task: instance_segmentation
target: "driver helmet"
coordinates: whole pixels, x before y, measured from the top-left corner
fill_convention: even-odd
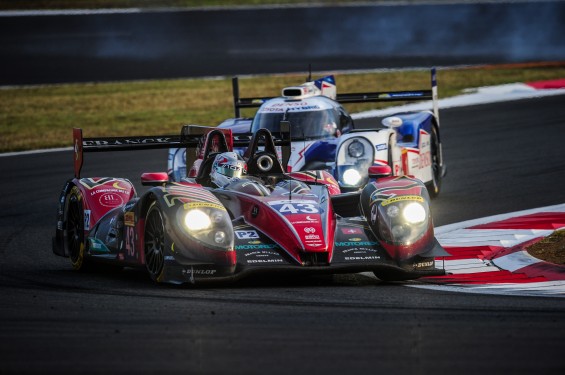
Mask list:
[[[240,178],[245,175],[247,175],[247,165],[240,155],[234,152],[225,152],[217,155],[215,158],[212,166],[212,170],[210,176],[211,181],[218,187],[222,187],[228,184],[234,178]]]

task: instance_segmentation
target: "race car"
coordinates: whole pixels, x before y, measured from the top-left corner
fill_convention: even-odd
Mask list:
[[[386,165],[391,166],[394,176],[408,175],[418,178],[425,183],[432,198],[440,194],[442,178],[447,172],[443,160],[440,134],[436,71],[431,69],[431,90],[337,94],[334,76],[329,76],[294,87],[283,88],[281,97],[268,97],[240,98],[238,79],[233,79],[235,118],[226,120],[217,127],[231,129],[234,133],[248,136],[259,129],[277,130],[281,120],[291,121],[292,129],[292,154],[288,166],[288,171],[314,170],[327,170],[335,177],[343,191],[358,191],[370,181],[367,172],[369,166]],[[399,113],[382,119],[381,125],[377,121],[368,129],[357,129],[354,121],[342,105],[348,103],[406,101],[432,100],[432,110],[413,113]],[[185,156],[182,149],[171,149],[169,153],[168,169],[172,179],[179,180],[186,175]],[[241,118],[240,108],[260,107],[253,118]]]
[[[74,129],[74,177],[66,182],[60,194],[53,248],[54,254],[69,257],[73,268],[79,270],[105,263],[110,265],[145,268],[153,281],[169,283],[201,283],[213,281],[232,281],[257,272],[340,273],[371,271],[382,280],[401,280],[444,274],[443,270],[435,267],[434,257],[447,255],[434,237],[428,194],[422,182],[415,178],[390,176],[390,166],[369,167],[369,174],[376,180],[358,192],[342,194],[334,178],[326,171],[285,172],[290,154],[289,124],[284,122],[275,137],[268,129],[259,129],[248,142],[238,141],[229,129],[184,126],[179,136],[83,138],[81,129]],[[83,158],[85,152],[122,151],[171,147],[184,148],[192,158],[190,164],[197,170],[195,176],[172,182],[166,172],[142,173],[140,183],[151,188],[139,196],[130,180],[117,177],[81,177]],[[234,147],[246,147],[243,157],[233,151]],[[282,150],[282,162],[278,159],[277,148]]]

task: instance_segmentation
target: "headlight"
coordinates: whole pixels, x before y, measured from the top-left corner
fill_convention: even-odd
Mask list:
[[[221,205],[207,202],[191,202],[184,204],[184,207],[178,209],[176,215],[178,227],[181,228],[184,235],[188,240],[196,241],[208,248],[219,250],[228,250],[233,249],[234,237],[233,229],[230,217],[227,211]]]
[[[403,216],[406,221],[411,224],[418,224],[423,222],[426,218],[426,211],[424,207],[419,203],[413,202],[404,206],[402,213]]]
[[[356,189],[365,185],[368,181],[368,175],[367,173],[369,166],[373,164],[374,158],[374,148],[369,140],[364,137],[358,136],[354,136],[343,140],[338,146],[336,153],[335,176],[341,188]]]
[[[184,220],[185,225],[188,229],[192,231],[196,231],[200,230],[207,229],[211,226],[212,222],[210,217],[204,212],[199,209],[192,209],[186,213]]]
[[[343,180],[345,184],[354,186],[358,184],[362,177],[360,173],[355,169],[347,169],[343,174]]]
[[[429,223],[429,210],[423,199],[418,196],[396,196],[388,199],[379,204],[377,209],[378,231],[379,238],[391,244],[397,244],[408,245],[415,242],[425,234]]]
[[[358,158],[364,155],[364,147],[362,143],[356,140],[352,142],[351,142],[348,147],[348,153],[350,156],[354,158]]]

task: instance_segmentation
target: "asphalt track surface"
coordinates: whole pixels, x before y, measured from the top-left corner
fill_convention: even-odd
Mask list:
[[[346,6],[277,7],[204,10],[147,10],[139,13],[123,12],[89,14],[18,16],[0,13],[0,85],[10,85],[96,81],[106,81],[290,72],[306,72],[310,63],[313,71],[425,66],[445,66],[462,64],[506,63],[536,61],[564,61],[565,54],[565,1],[536,1],[527,2],[495,1],[457,1],[447,4],[410,2],[350,4]]]
[[[72,173],[70,151],[0,158],[0,174],[4,177],[0,197],[0,373],[71,373],[75,374],[126,373],[246,373],[276,374],[407,373],[416,374],[456,372],[460,374],[492,373],[515,373],[562,374],[565,367],[565,299],[462,294],[407,288],[402,283],[388,284],[360,275],[288,279],[254,278],[232,285],[197,288],[154,285],[143,271],[77,273],[71,270],[69,260],[51,254],[50,240],[54,232],[56,203],[60,187]],[[565,163],[562,145],[565,95],[447,110],[442,111],[442,134],[449,171],[439,198],[432,203],[435,225],[565,202]],[[166,158],[164,151],[132,153],[87,154],[83,176],[100,174],[126,176],[137,182],[142,171],[165,170]]]

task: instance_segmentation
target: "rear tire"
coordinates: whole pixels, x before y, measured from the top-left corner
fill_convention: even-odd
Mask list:
[[[160,283],[163,274],[164,268],[165,242],[165,231],[163,217],[160,209],[156,202],[153,202],[148,211],[145,223],[144,236],[144,248],[146,268],[152,280]]]
[[[426,184],[427,189],[429,194],[432,199],[438,196],[441,190],[442,176],[442,169],[440,163],[439,138],[436,128],[432,126],[431,143],[431,156],[432,180]]]

